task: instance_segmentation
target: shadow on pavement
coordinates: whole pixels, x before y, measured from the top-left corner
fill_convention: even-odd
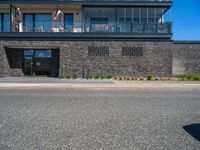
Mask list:
[[[200,142],[200,124],[193,124],[184,126],[183,125],[183,129],[187,132],[193,137]]]

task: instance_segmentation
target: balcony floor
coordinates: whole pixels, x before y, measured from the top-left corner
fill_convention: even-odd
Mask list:
[[[61,33],[43,32],[1,32],[0,35],[0,40],[168,40],[169,42],[170,38],[171,40],[172,34],[163,34],[165,33],[159,34],[161,33],[153,34],[149,33],[149,34],[121,33]]]

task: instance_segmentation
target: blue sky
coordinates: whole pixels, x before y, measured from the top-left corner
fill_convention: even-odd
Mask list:
[[[169,15],[173,22],[173,33],[174,31],[173,39],[176,40],[200,40],[200,0],[174,0],[174,3],[170,14],[172,15]]]

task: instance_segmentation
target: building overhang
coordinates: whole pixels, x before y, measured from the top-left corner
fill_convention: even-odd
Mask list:
[[[0,40],[43,40],[58,41],[62,41],[73,40],[78,41],[83,40],[81,41],[88,40],[121,40],[119,41],[128,40],[167,40],[167,41],[171,40],[172,34],[142,34],[124,33],[51,33],[45,32],[47,33],[33,32],[20,32],[3,32],[1,33],[0,34]]]
[[[92,1],[86,0],[27,0],[1,0],[0,3],[1,4],[15,4],[13,5],[22,4],[32,4],[36,5],[47,4],[67,4],[91,6],[150,6],[155,7],[153,6],[160,7],[171,7],[173,3],[173,1],[171,0],[167,1],[158,1],[160,0],[154,1],[148,0],[140,1],[142,0],[128,1],[130,0],[124,1],[119,1],[121,0],[115,1],[108,1],[110,0],[104,1],[96,0]]]
[[[200,44],[200,40],[192,40],[194,41],[188,40],[177,40],[173,41],[173,44]]]

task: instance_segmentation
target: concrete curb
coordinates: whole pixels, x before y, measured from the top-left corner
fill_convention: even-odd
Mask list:
[[[0,89],[73,89],[92,90],[111,90],[115,89],[128,90],[138,90],[159,91],[199,91],[200,93],[200,84],[169,84],[165,83],[165,84],[160,83],[156,84],[146,83],[127,83],[115,82],[112,84],[101,84],[79,83],[0,83]]]

